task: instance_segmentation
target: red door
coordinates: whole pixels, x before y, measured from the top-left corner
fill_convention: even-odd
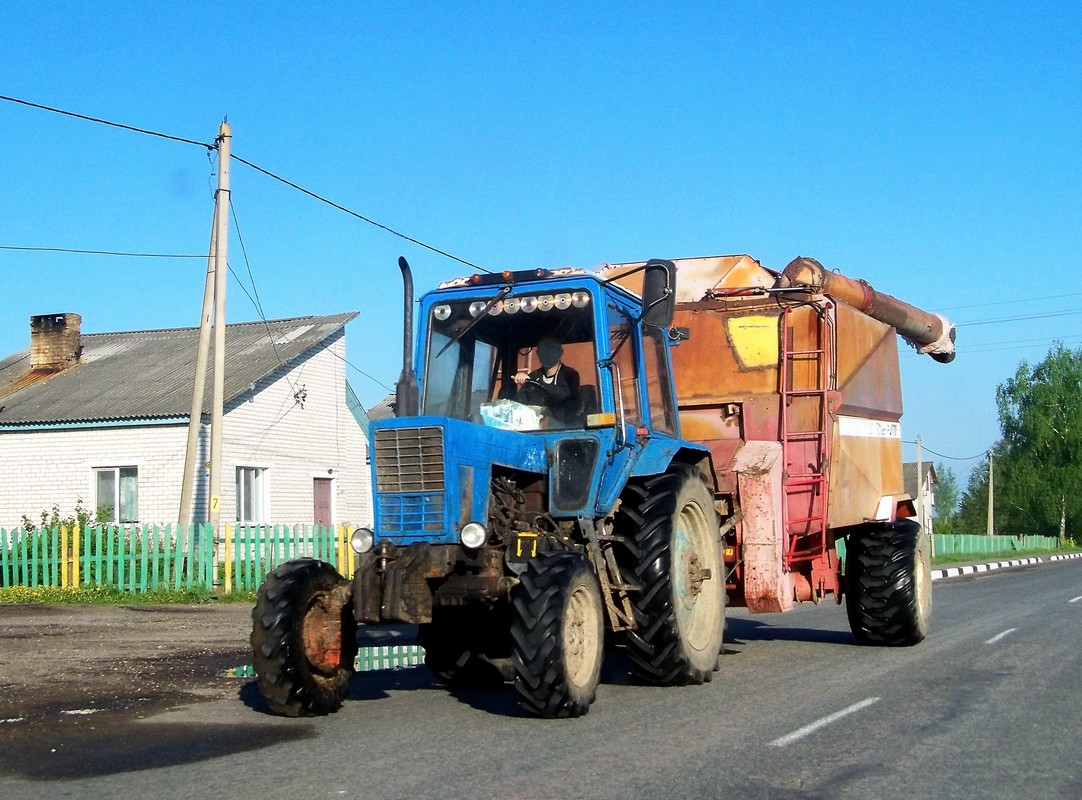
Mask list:
[[[324,478],[314,478],[313,488],[314,506],[314,524],[319,525],[324,525],[328,526],[332,524],[332,479]]]

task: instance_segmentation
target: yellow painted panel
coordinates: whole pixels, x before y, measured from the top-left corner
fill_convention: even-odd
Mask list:
[[[759,369],[776,366],[779,358],[778,316],[756,315],[727,317],[725,321],[727,333],[740,365],[747,369]]]

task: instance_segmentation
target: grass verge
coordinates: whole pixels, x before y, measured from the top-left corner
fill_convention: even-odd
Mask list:
[[[1032,557],[1039,557],[1046,560],[1049,556],[1076,552],[1080,552],[1080,548],[1065,548],[1054,550],[1008,550],[986,553],[976,553],[937,555],[933,557],[933,565],[941,565],[967,563],[975,563],[1014,560]]]
[[[156,589],[143,592],[129,592],[110,587],[92,587],[68,588],[40,586],[36,587],[0,587],[0,604],[101,605],[192,605],[234,603],[255,603],[255,592],[235,590],[229,594],[217,593],[207,590],[184,590]]]

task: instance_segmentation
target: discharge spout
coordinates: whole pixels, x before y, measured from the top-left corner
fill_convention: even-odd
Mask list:
[[[838,273],[827,270],[814,258],[798,257],[787,265],[777,280],[775,288],[805,286],[813,291],[827,294],[855,308],[865,314],[896,329],[901,336],[921,354],[928,354],[939,363],[949,363],[955,359],[955,327],[942,315],[921,310],[889,295],[877,291],[865,281],[852,279]]]

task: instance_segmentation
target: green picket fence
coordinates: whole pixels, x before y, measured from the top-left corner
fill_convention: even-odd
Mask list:
[[[209,525],[126,525],[122,526],[95,526],[82,530],[78,526],[25,530],[0,530],[0,587],[59,587],[74,588],[90,585],[137,592],[155,589],[190,589],[212,585],[214,572],[213,539]]]
[[[999,554],[1025,550],[1055,550],[1059,546],[1057,537],[1032,535],[1024,536],[958,534],[950,535],[932,534],[933,551],[937,556],[956,555],[974,555]]]
[[[0,587],[49,587],[76,588],[86,586],[111,587],[122,591],[141,592],[158,589],[188,590],[207,589],[223,584],[226,589],[257,590],[268,572],[283,562],[306,556],[330,562],[346,577],[353,575],[348,546],[351,526],[285,525],[224,525],[222,537],[217,541],[209,524],[179,525],[159,525],[92,526],[84,530],[77,526],[24,530],[0,530]]]
[[[972,556],[977,557],[994,554],[1000,555],[1016,551],[1029,550],[1056,550],[1059,546],[1057,537],[1032,535],[1016,536],[999,535],[945,534],[933,534],[931,538],[932,542],[932,553],[936,556]],[[845,539],[838,539],[836,545],[839,559],[844,561],[845,553]]]
[[[331,563],[346,578],[352,577],[352,560],[349,555],[348,541],[352,531],[352,526],[292,525],[226,525],[224,533],[225,570],[224,583],[227,592],[234,588],[254,590],[261,585],[266,575],[278,565],[299,557],[312,557]]]

